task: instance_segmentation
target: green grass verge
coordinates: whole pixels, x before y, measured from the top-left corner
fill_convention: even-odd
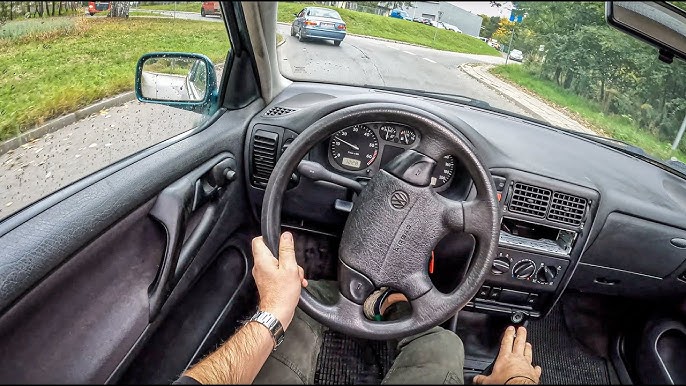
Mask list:
[[[594,127],[596,131],[600,131],[612,138],[624,141],[644,149],[648,153],[663,160],[674,156],[683,162],[686,161],[686,154],[678,148],[675,152],[671,148],[671,143],[662,141],[652,134],[642,129],[625,118],[620,116],[604,114],[599,104],[576,95],[551,81],[541,79],[527,70],[523,65],[500,65],[491,69],[492,73],[504,79],[523,87],[542,98],[574,113]]]
[[[74,28],[67,31],[61,29],[24,35],[20,38],[0,39],[0,70],[3,74],[0,78],[0,140],[11,138],[32,127],[49,119],[84,107],[100,99],[133,89],[136,62],[142,54],[154,51],[179,51],[205,54],[215,63],[221,63],[228,53],[229,43],[224,24],[175,19],[145,18],[120,19],[77,17],[72,20]]]
[[[17,39],[29,35],[48,34],[58,32],[66,33],[74,30],[75,25],[74,18],[68,17],[52,17],[50,18],[41,18],[18,20],[8,22],[0,26],[0,39]]]
[[[143,9],[160,10],[189,12],[195,12],[200,13],[202,2],[176,2],[176,4],[164,4],[142,5],[137,8]]]
[[[414,22],[344,9],[331,7],[325,7],[335,9],[346,23],[348,32],[350,33],[383,38],[416,44],[441,50],[473,54],[480,54],[496,56],[502,56],[499,52],[482,41],[471,36],[437,28]],[[293,14],[299,12],[309,4],[303,3],[279,2],[277,20],[281,22],[291,23],[294,19]]]

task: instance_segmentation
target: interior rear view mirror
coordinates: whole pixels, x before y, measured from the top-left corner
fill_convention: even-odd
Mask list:
[[[182,53],[149,53],[140,58],[137,66],[135,87],[137,98],[143,102],[158,103],[197,112],[211,113],[216,106],[218,92],[217,87],[217,78],[213,64],[206,56],[198,54]]]
[[[686,60],[686,11],[668,2],[630,1],[607,1],[605,10],[607,22],[612,26],[656,46],[659,50],[659,58],[670,64],[675,56]]]

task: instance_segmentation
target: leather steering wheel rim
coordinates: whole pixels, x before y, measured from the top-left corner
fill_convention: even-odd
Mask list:
[[[469,144],[454,127],[437,116],[410,106],[381,103],[370,103],[344,108],[322,117],[301,133],[281,156],[272,172],[264,195],[260,227],[266,244],[277,257],[281,223],[282,197],[298,164],[313,147],[343,128],[366,122],[397,122],[416,128],[422,137],[414,155],[408,151],[389,164],[405,156],[411,171],[447,154],[455,156],[468,172],[478,193],[473,200],[457,202],[444,199],[428,186],[418,186],[399,177],[397,161],[393,171],[380,170],[357,198],[347,221],[339,251],[339,282],[341,295],[337,303],[332,305],[322,303],[305,290],[301,291],[299,307],[311,317],[330,328],[357,337],[369,339],[396,339],[412,335],[442,323],[467,304],[479,289],[492,265],[498,243],[499,227],[499,207],[490,173]],[[426,269],[431,250],[439,240],[451,231],[464,231],[474,235],[477,243],[470,267],[461,283],[449,294],[440,293],[430,282]],[[384,285],[397,286],[411,300],[412,316],[398,320],[381,322],[368,320],[363,314],[362,303],[372,290]],[[399,211],[390,206],[390,195],[399,191],[408,196],[408,205]],[[412,163],[408,158],[423,157],[425,161]],[[378,234],[368,234],[365,230],[370,229]]]

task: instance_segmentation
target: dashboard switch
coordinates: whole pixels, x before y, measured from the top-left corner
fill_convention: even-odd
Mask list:
[[[495,287],[493,287],[490,292],[489,295],[489,299],[494,300],[498,300],[499,297],[501,292],[501,288]]]
[[[538,294],[532,293],[531,293],[526,300],[527,305],[532,306],[536,305],[536,304],[538,300]]]
[[[496,191],[501,192],[503,191],[506,185],[506,179],[505,177],[497,176],[492,176],[493,181],[496,188]]]
[[[518,279],[528,279],[534,274],[536,270],[536,266],[533,261],[526,259],[528,260],[522,260],[517,263],[513,266],[513,276]]]
[[[482,286],[476,296],[477,298],[486,299],[488,298],[491,287],[489,286],[483,285],[485,286]]]
[[[552,283],[556,276],[558,272],[556,267],[543,265],[538,270],[536,275],[536,279],[539,283],[543,284],[547,284]]]
[[[494,275],[500,275],[504,273],[509,272],[510,268],[510,263],[506,258],[502,257],[497,257],[494,261],[491,271]]]

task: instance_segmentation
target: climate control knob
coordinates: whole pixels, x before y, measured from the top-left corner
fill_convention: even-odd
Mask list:
[[[536,270],[536,266],[534,262],[530,260],[523,260],[516,263],[513,267],[513,276],[518,279],[528,279],[534,274]]]
[[[557,268],[552,266],[546,266],[544,265],[539,268],[536,275],[536,279],[539,283],[543,284],[547,284],[552,283],[556,276],[558,272]]]
[[[510,262],[507,258],[499,257],[495,259],[491,270],[494,275],[500,275],[509,272],[510,268]]]

